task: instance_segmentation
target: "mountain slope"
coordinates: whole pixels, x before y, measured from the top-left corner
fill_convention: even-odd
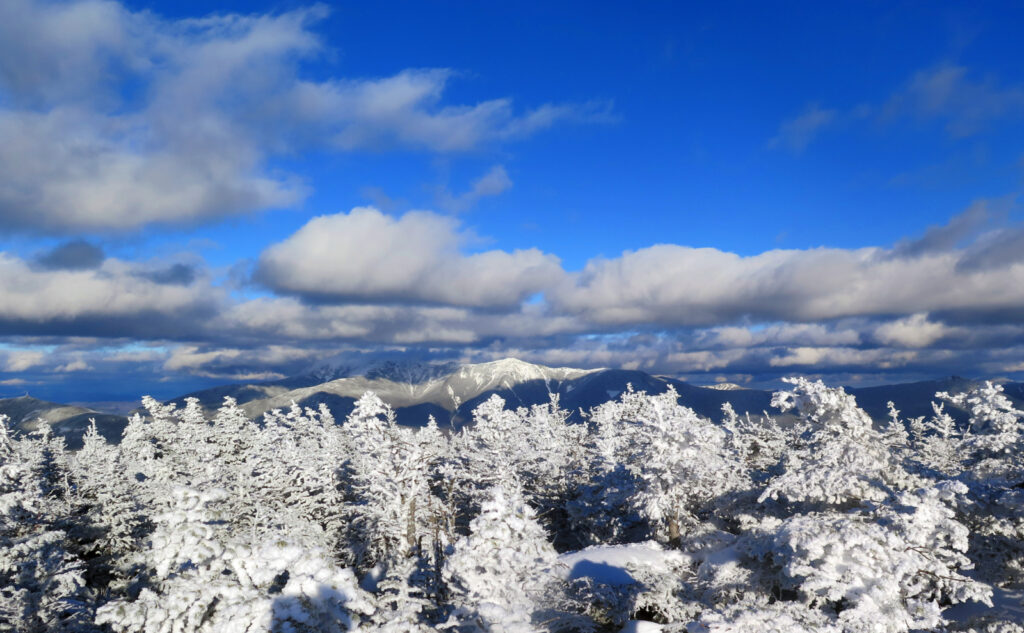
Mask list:
[[[72,449],[81,447],[82,442],[81,438],[88,427],[91,419],[95,419],[98,431],[111,443],[119,442],[128,419],[124,416],[104,413],[81,407],[50,402],[26,396],[0,400],[0,414],[8,417],[15,428],[24,433],[39,431],[45,425],[49,426],[53,434],[63,436]]]
[[[224,385],[179,397],[169,401],[181,405],[187,397],[196,397],[208,412],[216,410],[227,396],[235,398],[249,417],[258,418],[270,410],[288,408],[293,402],[305,408],[326,405],[340,422],[350,413],[356,400],[370,390],[394,408],[400,424],[421,427],[432,415],[441,425],[459,427],[471,421],[473,409],[493,395],[501,396],[511,408],[546,403],[554,395],[575,422],[582,419],[581,413],[618,396],[631,386],[634,390],[660,394],[671,387],[677,391],[680,403],[715,421],[722,420],[721,406],[728,401],[737,413],[758,417],[764,412],[777,416],[779,412],[771,408],[771,391],[737,388],[699,387],[680,380],[635,370],[551,368],[514,359],[504,359],[486,363],[459,365],[448,363],[405,363],[389,361],[359,368],[363,375],[348,375],[354,368],[325,366],[295,377],[269,383]],[[0,400],[0,414],[9,416],[17,428],[27,433],[38,429],[41,424],[48,424],[55,434],[63,435],[72,448],[78,447],[91,417],[96,419],[99,430],[110,442],[118,442],[127,420],[122,416],[25,397]],[[904,419],[932,414],[931,404],[937,391],[960,392],[978,385],[978,381],[954,377],[941,380],[863,388],[847,388],[862,408],[880,424],[888,418],[887,402],[893,401]],[[1005,383],[1005,391],[1018,408],[1024,408],[1024,383]],[[964,421],[967,414],[952,407],[946,409],[959,421]]]
[[[546,403],[553,395],[558,397],[562,407],[570,411],[573,419],[581,419],[580,413],[617,396],[631,386],[635,390],[661,394],[672,385],[680,395],[680,402],[712,420],[720,420],[722,404],[729,401],[740,414],[747,412],[757,415],[770,408],[771,392],[745,389],[724,390],[694,386],[674,379],[654,376],[637,370],[602,369],[588,370],[546,367],[514,359],[504,359],[486,363],[470,364],[429,371],[419,368],[412,371],[393,364],[387,371],[369,372],[364,376],[347,377],[319,384],[275,393],[266,397],[245,401],[242,407],[249,416],[258,417],[270,410],[287,408],[293,402],[303,407],[324,404],[341,420],[352,410],[355,400],[368,391],[372,391],[395,409],[400,423],[413,426],[424,425],[431,414],[442,424],[449,422],[459,426],[469,421],[474,408],[493,395],[501,396],[511,406],[527,406]]]
[[[242,407],[249,416],[257,417],[270,410],[286,408],[293,402],[302,406],[315,406],[325,402],[338,419],[349,411],[353,402],[368,391],[372,391],[398,411],[399,419],[403,424],[418,425],[425,423],[428,415],[434,415],[442,421],[453,413],[457,419],[460,412],[471,410],[483,397],[498,393],[513,405],[529,405],[548,401],[550,393],[560,393],[568,383],[602,370],[586,370],[542,367],[514,359],[505,359],[487,363],[463,365],[453,368],[446,366],[439,370],[431,371],[421,368],[411,372],[396,365],[384,370],[370,372],[366,375],[343,378],[312,386],[300,388],[245,402]]]

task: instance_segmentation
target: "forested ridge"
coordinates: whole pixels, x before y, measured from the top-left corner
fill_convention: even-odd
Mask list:
[[[771,402],[788,420],[736,415],[727,404],[720,425],[679,404],[675,390],[653,395],[631,389],[589,411],[575,424],[557,402],[512,409],[497,395],[475,408],[472,424],[456,432],[435,419],[422,430],[399,426],[392,410],[371,392],[361,397],[346,420],[335,420],[326,407],[277,410],[251,421],[231,397],[210,417],[193,398],[180,408],[146,398],[118,444],[110,444],[92,427],[77,452],[49,433],[19,434],[4,420],[0,427],[0,631],[37,632],[331,631],[582,632],[620,631],[632,619],[657,623],[666,631],[734,632],[791,631],[875,633],[923,630],[1022,632],[1020,595],[1024,585],[1024,416],[992,383],[962,394],[937,393],[933,414],[906,420],[893,406],[888,424],[876,425],[844,390],[796,377]],[[970,413],[966,426],[947,415],[947,404]],[[618,555],[618,576],[606,573]]]

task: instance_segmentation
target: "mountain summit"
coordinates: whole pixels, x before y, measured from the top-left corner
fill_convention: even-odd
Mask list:
[[[249,417],[256,419],[269,411],[296,405],[315,408],[324,403],[338,421],[345,419],[360,396],[371,390],[395,410],[399,424],[420,427],[432,416],[440,423],[457,428],[471,420],[473,409],[493,395],[501,396],[510,407],[544,404],[554,396],[574,420],[581,420],[583,412],[618,396],[629,387],[656,395],[674,387],[681,403],[714,422],[722,420],[722,405],[728,402],[737,413],[759,416],[764,412],[772,412],[770,391],[742,388],[731,383],[699,387],[671,377],[653,375],[637,370],[555,368],[507,358],[488,362],[469,364],[446,362],[388,360],[359,364],[326,363],[294,377],[272,382],[229,384],[188,394],[170,401],[181,406],[188,397],[196,397],[208,412],[218,409],[228,395],[236,400]],[[19,429],[30,431],[45,423],[77,447],[90,418],[96,418],[104,435],[111,441],[117,441],[127,419],[122,417],[25,398],[0,400],[0,414],[7,414]],[[859,406],[880,423],[888,418],[888,402],[892,400],[905,418],[931,415],[931,403],[937,391],[963,392],[978,382],[955,377],[934,381],[863,388],[847,388],[847,392],[855,396]],[[1005,394],[1019,406],[1024,406],[1024,384],[1007,383]],[[963,412],[947,406],[954,418],[963,418]]]

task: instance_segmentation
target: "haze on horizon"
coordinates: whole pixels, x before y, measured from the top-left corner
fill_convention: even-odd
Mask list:
[[[57,401],[130,400],[144,393],[166,398],[213,384],[284,377],[321,363],[384,357],[479,362],[509,357],[552,366],[633,368],[707,383],[774,384],[785,375],[819,376],[834,384],[886,384],[949,375],[1024,379],[1024,73],[1017,29],[1024,9],[1000,5],[815,3],[689,7],[670,2],[624,4],[562,3],[555,7],[417,3],[337,4],[7,0],[0,5],[0,398],[28,393]]]

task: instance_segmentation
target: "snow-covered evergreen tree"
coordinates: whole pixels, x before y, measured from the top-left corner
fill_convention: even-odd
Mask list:
[[[955,420],[945,409],[945,405],[932,402],[933,415],[926,420],[924,416],[910,420],[911,429],[913,436],[913,458],[927,468],[934,470],[942,476],[953,477],[962,472],[964,459],[961,433],[957,428]]]
[[[89,629],[90,603],[83,574],[85,567],[81,559],[71,551],[68,536],[61,526],[68,514],[65,484],[66,472],[63,441],[49,435],[47,426],[39,436],[15,438],[6,416],[0,415],[0,629],[28,633],[56,631],[76,632]]]
[[[984,478],[1001,477],[1005,479],[1024,478],[1024,466],[1017,460],[1005,459],[1024,448],[1024,412],[1015,408],[1010,400],[1004,395],[1002,386],[986,381],[982,386],[956,395],[940,392],[936,396],[966,410],[970,416],[967,428],[962,435],[960,452],[968,467]]]
[[[730,442],[725,430],[678,403],[678,395],[673,388],[656,396],[628,389],[616,400],[600,405],[591,412],[591,419],[598,429],[602,462],[610,473],[621,465],[634,477],[635,482],[629,503],[651,523],[660,538],[679,544],[685,525],[698,523],[697,513],[714,500],[747,484],[741,456]]]
[[[942,610],[945,605],[971,600],[990,603],[991,589],[960,573],[972,566],[965,554],[968,547],[968,529],[954,519],[954,511],[946,504],[967,491],[960,483],[901,494],[895,505],[844,513],[827,512],[798,515],[784,521],[775,537],[773,557],[781,566],[785,581],[782,587],[796,589],[805,605],[824,610],[845,632],[890,633],[920,629],[933,629],[943,624]]]
[[[898,490],[912,488],[922,483],[904,468],[898,455],[894,455],[884,435],[876,430],[871,419],[842,388],[829,388],[820,381],[811,382],[803,378],[786,378],[794,389],[778,391],[774,396],[772,404],[784,411],[795,410],[807,428],[803,445],[794,447],[784,455],[782,474],[773,479],[761,496],[762,501],[768,498],[840,507],[858,504],[863,501],[885,501]]]
[[[567,423],[568,412],[560,408],[557,397],[545,404],[511,409],[501,397],[494,395],[473,411],[474,424],[464,429],[452,442],[456,460],[450,474],[457,479],[466,497],[465,504],[478,504],[491,486],[520,487],[529,502],[536,506],[546,518],[554,520],[566,503],[572,483],[570,474],[583,464],[585,453],[583,447],[586,431],[582,425]]]
[[[139,482],[126,470],[122,447],[109,444],[98,432],[94,419],[83,437],[83,447],[69,458],[69,469],[73,484],[70,497],[74,514],[80,518],[78,533],[73,535],[81,541],[83,550],[88,556],[89,572],[97,589],[104,591],[123,591],[132,578],[132,569],[136,562],[133,555],[148,526],[147,512],[138,499]]]
[[[888,423],[872,421],[843,390],[794,378],[774,403],[797,414],[796,424],[737,415],[727,406],[720,426],[679,405],[677,393],[650,395],[629,389],[617,400],[593,408],[585,425],[571,425],[557,403],[510,409],[497,397],[475,410],[475,425],[449,438],[432,422],[419,431],[397,425],[393,410],[372,394],[364,395],[342,427],[324,407],[269,412],[257,425],[230,399],[210,416],[192,399],[180,408],[145,399],[146,414],[131,417],[120,445],[107,444],[92,424],[76,454],[48,434],[18,436],[0,423],[0,631],[345,631],[360,628],[387,631],[593,631],[619,627],[630,617],[655,618],[669,631],[805,631],[817,633],[891,633],[916,630],[1011,632],[1014,612],[1006,600],[1024,587],[1024,470],[1019,459],[1024,416],[995,384],[940,399],[933,416],[904,422],[892,406]],[[643,541],[652,533],[672,547],[645,544],[648,559],[633,560],[629,544],[595,548],[621,553],[626,585],[605,584],[583,577],[569,582],[551,543]],[[946,624],[946,617],[983,607],[994,594],[999,600],[985,618]],[[960,427],[946,406],[967,412],[968,425]],[[366,574],[360,590],[352,565]]]
[[[441,517],[440,501],[431,494],[431,477],[439,459],[436,426],[422,434],[396,424],[393,411],[376,396],[368,393],[361,397],[344,426],[349,448],[348,463],[351,489],[354,496],[353,517],[359,533],[362,566],[381,564],[386,567],[412,556],[430,557],[434,551],[433,540],[438,537],[436,526]]]
[[[99,610],[96,623],[109,625],[114,631],[127,633],[200,632],[314,631],[337,632],[356,629],[361,615],[373,614],[372,601],[361,591],[351,570],[336,567],[320,550],[312,550],[289,544],[284,538],[270,540],[256,548],[242,543],[227,533],[216,506],[225,499],[226,491],[214,489],[203,493],[183,486],[174,490],[174,509],[158,517],[147,555],[155,580],[133,600],[121,599],[106,605]]]
[[[556,572],[557,556],[533,510],[525,501],[520,490],[493,487],[479,514],[470,524],[470,533],[459,540],[445,563],[444,574],[458,619],[473,630],[495,633],[527,633],[546,629],[545,621],[550,615],[546,607],[556,602],[561,580]]]
[[[308,547],[321,547],[333,551],[339,549],[345,523],[343,516],[344,486],[341,469],[344,456],[344,438],[331,413],[323,405],[317,410],[293,405],[286,411],[272,411],[265,414],[263,427],[253,439],[239,484],[241,488],[232,512],[232,522],[255,543],[261,542],[270,535],[285,533]]]

